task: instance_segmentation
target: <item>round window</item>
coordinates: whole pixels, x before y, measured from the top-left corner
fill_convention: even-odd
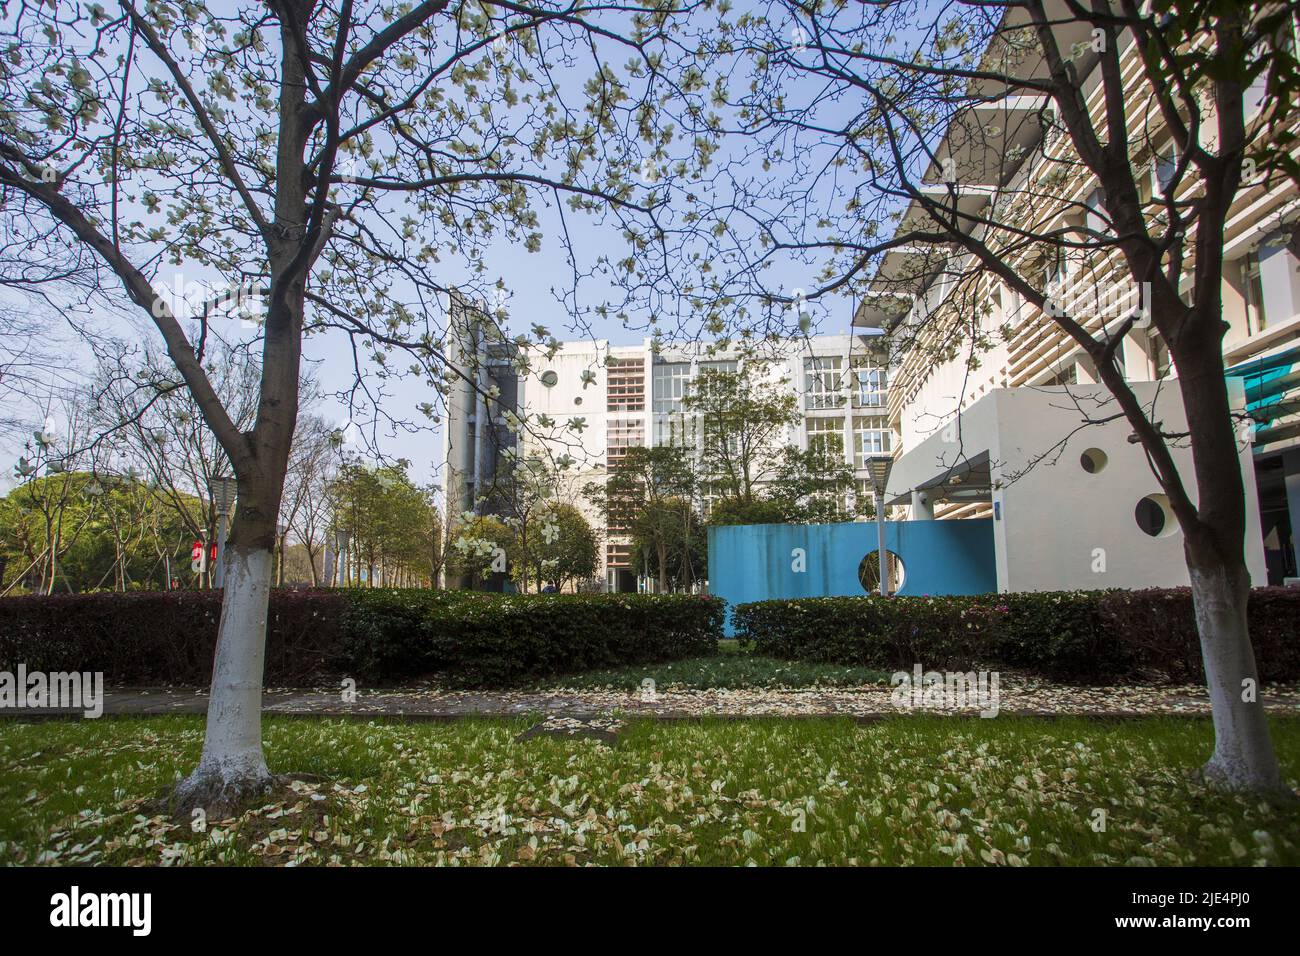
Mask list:
[[[540,378],[543,385],[549,388],[555,386],[558,382],[558,374],[553,370],[548,370],[543,372]]]
[[[1082,453],[1080,457],[1080,464],[1084,471],[1090,474],[1096,474],[1103,470],[1106,466],[1108,462],[1108,457],[1104,451],[1096,448],[1089,448]]]
[[[866,555],[860,563],[858,573],[860,584],[867,593],[880,593],[879,551],[873,550]],[[905,569],[902,561],[896,553],[886,550],[886,559],[890,574],[890,593],[898,593],[903,586],[905,578]]]
[[[1141,530],[1149,536],[1158,537],[1170,534],[1178,527],[1170,508],[1167,496],[1160,494],[1152,494],[1140,499],[1135,508],[1135,520]]]

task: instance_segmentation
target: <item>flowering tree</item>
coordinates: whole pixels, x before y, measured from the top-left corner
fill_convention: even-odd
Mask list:
[[[1236,210],[1250,202],[1275,203],[1300,180],[1292,105],[1298,86],[1294,10],[1285,4],[1163,0],[918,3],[775,1],[722,16],[701,34],[703,71],[732,82],[701,89],[727,121],[688,125],[729,159],[716,179],[712,197],[676,235],[675,256],[710,263],[709,276],[663,268],[667,258],[648,245],[627,285],[643,300],[691,300],[718,332],[739,336],[807,328],[807,306],[841,294],[879,303],[896,350],[937,364],[964,357],[970,370],[995,340],[1054,326],[1076,347],[1115,403],[1086,422],[1125,420],[1149,463],[1181,528],[1214,716],[1216,744],[1204,775],[1220,786],[1276,793],[1282,785],[1257,687],[1257,669],[1247,627],[1246,511],[1238,434],[1223,373],[1225,245]],[[1188,424],[1186,430],[1168,427],[1131,386],[1121,360],[1126,344],[1139,336],[1169,350]],[[1142,292],[1107,317],[1090,295],[1064,296],[1060,279],[1078,265],[1090,294],[1117,283]],[[1024,304],[1014,323],[996,328],[988,319],[997,289]],[[1181,474],[1171,449],[1189,443],[1195,469]],[[792,271],[811,278],[802,290],[786,287]],[[740,175],[761,165],[770,176]]]
[[[262,752],[260,722],[265,621],[277,521],[297,416],[304,335],[328,332],[344,335],[384,373],[402,365],[443,391],[450,375],[443,360],[445,303],[455,276],[472,285],[478,278],[484,243],[498,236],[529,251],[540,246],[538,202],[548,202],[560,216],[586,210],[619,217],[644,216],[651,202],[636,174],[640,154],[622,129],[652,97],[657,74],[648,52],[666,19],[651,5],[548,0],[486,4],[447,0],[395,4],[378,0],[274,0],[231,4],[229,14],[183,0],[6,5],[0,30],[0,210],[6,219],[0,264],[73,255],[93,295],[117,304],[124,297],[149,323],[239,479],[238,503],[225,559],[225,588],[203,754],[197,769],[177,787],[178,806],[220,807],[266,789],[272,782]],[[250,426],[236,422],[204,364],[208,336],[218,322],[234,332],[236,320],[260,346],[256,407]],[[8,274],[10,281],[57,281],[57,274]],[[198,332],[188,335],[179,299],[191,305]],[[607,65],[616,50],[630,65],[625,79]]]

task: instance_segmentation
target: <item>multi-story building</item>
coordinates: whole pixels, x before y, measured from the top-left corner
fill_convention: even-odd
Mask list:
[[[810,337],[793,340],[757,359],[702,344],[652,349],[649,339],[636,346],[615,346],[604,340],[562,343],[556,350],[530,348],[527,374],[520,377],[508,355],[485,350],[472,334],[462,352],[478,352],[483,386],[498,388],[499,402],[483,399],[464,376],[449,405],[447,436],[449,454],[443,480],[449,497],[467,511],[484,505],[475,501],[472,488],[481,487],[497,469],[500,450],[512,446],[523,456],[538,454],[565,461],[566,499],[583,509],[593,526],[604,531],[602,574],[607,590],[636,591],[640,570],[632,567],[629,540],[618,525],[608,528],[593,502],[580,493],[586,485],[602,481],[620,463],[629,447],[674,444],[697,450],[700,424],[685,400],[694,379],[706,368],[736,371],[739,362],[762,361],[765,378],[796,393],[800,417],[775,444],[834,449],[853,467],[861,495],[868,495],[867,458],[892,451],[896,440],[887,420],[889,372],[873,334]],[[528,423],[519,430],[517,441],[484,442],[484,434],[498,434],[506,407]],[[465,446],[477,449],[467,457],[454,451]]]
[[[902,247],[884,258],[873,290],[856,311],[855,327],[912,330],[914,344],[896,359],[887,417],[905,455],[899,459],[896,501],[917,501],[922,490],[935,517],[991,516],[999,499],[996,478],[966,476],[962,484],[947,480],[932,460],[933,438],[981,415],[992,423],[997,397],[1015,389],[1059,390],[1058,405],[1094,398],[1098,377],[1086,353],[1060,326],[987,271],[958,256],[945,260],[934,251]],[[1300,547],[1300,263],[1287,244],[1300,216],[1300,196],[1290,181],[1248,176],[1229,211],[1225,229],[1223,301],[1225,371],[1232,396],[1255,423],[1242,433],[1251,446],[1254,479],[1246,497],[1258,500],[1256,533],[1262,536],[1269,583],[1295,578]],[[1051,120],[1051,102],[1037,97],[1015,96],[976,106],[936,147],[922,190],[944,197],[955,189],[961,209],[973,222],[1017,197],[1034,196],[1032,232],[1066,234],[1074,227],[1105,230],[1099,186]],[[1055,304],[1100,338],[1144,305],[1114,244],[1069,249],[1035,265]],[[1169,192],[1177,156],[1157,110],[1132,107],[1131,141],[1151,143],[1150,155],[1138,164],[1143,200]],[[1179,375],[1156,328],[1141,323],[1126,334],[1117,359],[1130,383],[1159,383]],[[1089,521],[1137,523],[1149,535],[1154,527],[1172,528],[1172,521],[1140,503],[1160,496],[1148,494],[1112,517],[1105,502],[1094,503]],[[1096,123],[1104,125],[1105,96],[1099,67],[1079,58],[1084,98]],[[1120,52],[1128,103],[1142,104],[1140,62],[1131,44]],[[971,135],[971,122],[999,132],[1005,144],[990,161],[986,136]],[[1247,92],[1248,124],[1256,122],[1265,79]],[[928,220],[919,203],[902,215],[903,227]],[[1188,199],[1198,187],[1190,175],[1177,186],[1177,199]],[[1178,390],[1156,385],[1142,391],[1176,401]],[[962,346],[946,350],[958,330],[964,330]],[[989,451],[967,446],[962,454],[975,458]],[[1139,449],[1130,445],[1127,454],[1143,467]],[[1064,17],[1058,30],[1081,26]],[[991,424],[986,434],[996,443],[997,429]]]
[[[992,529],[999,589],[1172,585],[1187,582],[1176,522],[1123,418],[1108,413],[1083,429],[1081,420],[1110,400],[1085,352],[1057,323],[977,264],[934,248],[899,246],[880,263],[874,288],[854,312],[852,334],[792,340],[772,361],[772,374],[789,380],[802,413],[787,442],[840,450],[866,493],[870,458],[888,455],[895,461],[886,500],[914,520],[984,518]],[[1248,506],[1247,559],[1255,584],[1295,580],[1300,549],[1300,262],[1288,244],[1300,220],[1300,195],[1286,179],[1247,178],[1229,212],[1225,228],[1223,299],[1225,374],[1235,409],[1254,420],[1242,433],[1241,458]],[[524,446],[565,447],[581,480],[601,480],[633,444],[691,443],[698,431],[683,401],[695,376],[712,362],[725,368],[738,357],[706,348],[654,350],[599,342],[564,344],[552,357],[536,351],[527,377],[499,390],[516,396],[520,411],[584,426],[556,438],[525,434]],[[936,145],[923,189],[954,200],[971,223],[1003,204],[1020,202],[1035,234],[1102,233],[1107,222],[1098,185],[1071,150],[1045,98],[1016,95],[979,104]],[[1103,338],[1144,305],[1114,244],[1074,243],[1053,252],[1027,247],[1019,264],[1049,289],[1053,301],[1092,334]],[[1175,431],[1184,416],[1168,347],[1148,322],[1126,333],[1117,359],[1136,393]],[[1146,202],[1172,191],[1185,200],[1198,188],[1192,177],[1177,183],[1177,157],[1157,111],[1133,108],[1131,141],[1147,143],[1139,186]],[[614,527],[605,543],[605,580],[612,589],[635,587],[626,538]],[[1084,54],[1075,63],[1094,122],[1102,120],[1105,96],[1095,58]],[[1127,101],[1142,102],[1140,63],[1132,46],[1120,51]],[[1089,39],[1085,25],[1063,15],[1055,27],[1062,50]],[[454,413],[448,426],[453,448],[478,439]],[[926,224],[926,212],[915,203],[901,214],[899,229]],[[1263,78],[1247,93],[1254,124],[1263,93]],[[1190,476],[1190,449],[1172,449],[1178,469]]]

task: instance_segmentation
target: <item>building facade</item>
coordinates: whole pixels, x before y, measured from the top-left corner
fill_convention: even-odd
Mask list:
[[[855,309],[850,334],[793,339],[767,360],[773,378],[788,380],[801,412],[784,443],[837,450],[853,468],[860,495],[868,492],[868,461],[885,456],[893,462],[886,498],[897,518],[990,520],[995,541],[998,587],[1019,590],[1185,584],[1180,535],[1151,471],[1086,353],[1058,323],[969,257],[941,249],[900,246],[883,257],[871,289]],[[1294,582],[1300,562],[1300,264],[1292,238],[1300,224],[1300,195],[1285,178],[1247,177],[1226,218],[1223,274],[1224,372],[1240,429],[1240,459],[1248,506],[1247,560],[1254,584]],[[576,483],[602,481],[633,445],[692,444],[698,431],[684,400],[703,367],[734,367],[741,357],[706,347],[658,350],[593,341],[530,350],[527,372],[507,381],[492,377],[511,360],[473,343],[466,348],[488,372],[478,385],[498,389],[500,406],[553,423],[553,431],[524,430],[521,450],[568,457]],[[993,95],[971,107],[935,146],[922,189],[953,202],[976,231],[987,213],[1019,205],[1022,222],[1037,234],[1106,235],[1109,221],[1098,184],[1070,147],[1046,97]],[[1045,253],[1032,242],[1015,251],[1016,265],[1089,333],[1103,340],[1144,309],[1143,290],[1133,285],[1117,244],[1069,242]],[[1134,141],[1146,144],[1133,162],[1143,203],[1191,199],[1198,187],[1193,177],[1178,179],[1178,155],[1154,105],[1144,109],[1139,53],[1130,45],[1119,52]],[[1116,357],[1126,379],[1166,424],[1184,420],[1169,349],[1151,322],[1139,322],[1125,332]],[[449,458],[472,480],[448,487],[467,509],[479,507],[470,490],[492,471],[496,446],[482,442],[493,402],[476,405],[468,392],[456,400],[448,422]],[[1063,15],[1054,27],[1060,49],[1082,49],[1075,63],[1094,126],[1104,126],[1105,92],[1085,24]],[[604,542],[603,574],[609,589],[630,590],[638,585],[627,538],[613,527]],[[1247,93],[1248,125],[1260,122],[1263,79]],[[899,230],[927,224],[924,203],[902,210]],[[1173,448],[1178,469],[1190,477],[1190,448]],[[1300,112],[1289,132],[1300,134]]]
[[[913,500],[914,513],[956,518],[992,516],[1000,494],[971,480],[957,486],[939,476],[956,458],[990,454],[989,442],[1014,440],[1033,431],[1033,421],[1019,420],[1015,434],[988,418],[995,407],[1017,417],[1010,395],[1021,388],[1057,394],[1044,408],[1073,407],[1073,422],[1057,421],[1061,428],[1076,428],[1086,418],[1101,419],[1104,390],[1086,352],[1059,324],[969,258],[901,247],[883,258],[872,290],[855,311],[856,328],[885,328],[909,343],[896,358],[887,418],[902,450],[890,490]],[[1222,286],[1225,371],[1238,413],[1251,420],[1240,432],[1254,539],[1259,540],[1267,570],[1252,569],[1255,585],[1295,580],[1300,542],[1300,261],[1289,246],[1300,217],[1300,198],[1292,182],[1248,174],[1227,215]],[[970,221],[1005,218],[1004,205],[1034,197],[1023,221],[1035,234],[1082,235],[1109,231],[1098,183],[1072,150],[1046,98],[1014,96],[977,105],[936,146],[921,194],[952,195]],[[1042,249],[1026,249],[1017,265],[1023,274],[1039,277],[1053,304],[1101,340],[1144,307],[1143,292],[1131,280],[1116,244],[1082,244],[1042,256]],[[1195,196],[1195,177],[1176,180],[1177,153],[1154,104],[1144,104],[1139,53],[1129,44],[1120,53],[1134,142],[1150,144],[1149,154],[1134,160],[1142,202],[1158,205],[1162,195],[1181,201]],[[1128,382],[1141,384],[1150,401],[1173,392],[1178,370],[1154,325],[1139,321],[1123,338],[1117,359]],[[1121,422],[1117,455],[1133,466],[1132,485],[1113,506],[1126,511],[1122,520],[1150,532],[1161,520],[1152,506],[1133,505],[1159,490]],[[1068,517],[1073,483],[1088,445],[1080,439],[1036,464],[1057,479],[1057,519]],[[1078,58],[1084,98],[1096,127],[1104,128],[1105,93],[1096,61]],[[1264,79],[1247,92],[1248,125],[1258,122]],[[997,131],[1004,147],[990,157],[986,137],[970,133],[978,125]],[[915,202],[902,214],[902,228],[927,221],[923,204]],[[1058,27],[1062,49],[1088,37],[1065,35],[1079,25],[1066,16]],[[941,450],[943,435],[959,437],[958,446]],[[960,438],[978,432],[982,436],[968,449]]]
[[[633,591],[645,586],[645,575],[632,565],[630,541],[620,527],[605,528],[605,518],[583,490],[604,480],[633,446],[678,445],[697,452],[700,423],[685,401],[693,382],[704,368],[735,371],[742,362],[762,362],[762,376],[774,386],[793,389],[798,404],[799,420],[774,442],[773,455],[784,445],[838,452],[853,469],[860,495],[868,495],[866,459],[893,451],[897,439],[887,420],[889,372],[874,333],[810,337],[794,340],[754,358],[704,344],[654,349],[648,339],[639,345],[619,346],[604,340],[559,343],[558,348],[528,347],[527,371],[521,375],[505,349],[494,356],[471,331],[456,350],[457,361],[481,370],[476,390],[473,375],[460,376],[448,404],[444,477],[445,501],[456,503],[453,513],[491,508],[490,501],[476,499],[474,488],[486,489],[506,448],[522,456],[537,455],[563,464],[565,499],[581,508],[592,525],[603,532],[601,577],[606,590]],[[526,424],[507,438],[500,435],[507,408]],[[499,399],[483,398],[484,387],[498,389]]]

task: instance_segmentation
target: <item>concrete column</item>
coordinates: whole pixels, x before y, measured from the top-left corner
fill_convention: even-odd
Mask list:
[[[911,496],[911,520],[934,520],[934,509],[929,490],[913,490]]]

